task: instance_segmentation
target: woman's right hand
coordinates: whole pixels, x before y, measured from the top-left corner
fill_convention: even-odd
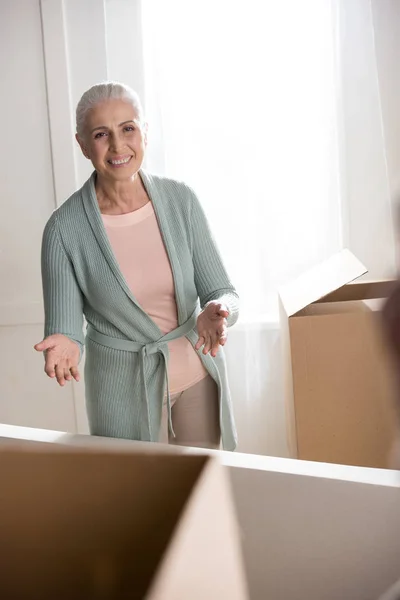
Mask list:
[[[78,383],[80,376],[78,366],[80,355],[80,350],[78,344],[62,334],[54,334],[46,338],[33,347],[39,352],[45,352],[45,372],[51,378],[56,378],[59,385],[64,386],[67,381],[71,381],[73,377]]]

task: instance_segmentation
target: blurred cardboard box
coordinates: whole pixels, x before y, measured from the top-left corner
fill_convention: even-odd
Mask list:
[[[380,307],[397,282],[392,281],[354,282],[368,271],[348,250],[344,250],[284,287],[280,293],[280,307],[283,345],[285,357],[286,415],[288,445],[291,456],[300,459],[370,467],[388,467],[390,452],[397,424],[394,412],[394,391],[392,365],[383,342],[380,321]]]
[[[399,580],[388,590],[382,595],[380,596],[378,600],[400,600],[400,580]]]
[[[0,471],[2,475],[0,498],[0,597],[5,599],[76,600],[108,599],[185,600],[246,600],[247,594],[238,530],[226,474],[216,459],[208,456],[121,452],[89,451],[45,444],[25,443],[19,446],[3,442],[0,446]]]

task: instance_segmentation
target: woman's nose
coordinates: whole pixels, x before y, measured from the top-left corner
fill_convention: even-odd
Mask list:
[[[123,146],[123,141],[120,137],[120,136],[114,134],[110,134],[109,139],[110,149],[116,152],[122,148]]]

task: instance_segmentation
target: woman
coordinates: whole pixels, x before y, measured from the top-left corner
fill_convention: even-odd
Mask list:
[[[62,386],[73,378],[79,382],[78,364],[83,351],[83,314],[87,320],[85,376],[87,412],[91,434],[98,435],[215,448],[219,447],[221,436],[224,449],[235,450],[236,436],[222,346],[227,342],[226,327],[235,324],[238,316],[238,296],[227,275],[200,205],[193,191],[184,183],[148,174],[142,168],[147,140],[142,108],[138,96],[125,85],[110,82],[93,86],[83,94],[76,111],[77,139],[84,156],[92,162],[95,171],[86,183],[53,213],[45,228],[42,247],[42,271],[45,312],[45,339],[34,348],[45,353],[45,372]]]

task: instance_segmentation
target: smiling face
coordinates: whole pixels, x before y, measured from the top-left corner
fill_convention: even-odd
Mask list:
[[[98,175],[111,181],[120,181],[131,179],[142,166],[147,141],[145,124],[141,123],[134,107],[128,101],[112,99],[98,104],[88,111],[86,119],[86,124],[84,137],[75,136],[84,155],[91,161]]]

